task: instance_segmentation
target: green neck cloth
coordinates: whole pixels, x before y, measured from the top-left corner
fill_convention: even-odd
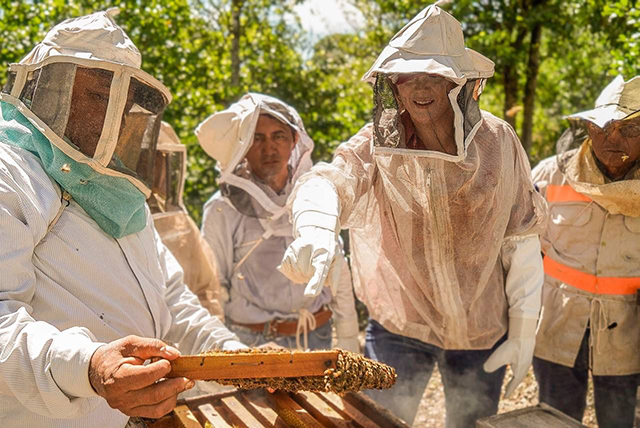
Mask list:
[[[27,150],[39,158],[47,174],[69,193],[72,197],[102,229],[106,233],[114,238],[120,238],[141,231],[146,225],[145,195],[141,191],[125,178],[109,176],[97,172],[88,165],[75,161],[60,150],[21,113],[11,104],[0,101],[0,141]]]

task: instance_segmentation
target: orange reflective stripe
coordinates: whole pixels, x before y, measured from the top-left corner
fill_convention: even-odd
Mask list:
[[[548,202],[591,202],[591,199],[584,195],[575,191],[570,185],[548,185],[546,191],[546,198]]]
[[[628,295],[635,294],[640,287],[640,278],[634,277],[600,277],[582,272],[564,265],[554,260],[547,256],[544,256],[544,270],[546,274],[564,283],[585,291],[596,294],[623,295]]]

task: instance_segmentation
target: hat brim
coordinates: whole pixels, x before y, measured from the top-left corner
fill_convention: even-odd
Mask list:
[[[480,78],[488,78],[494,75],[494,63],[479,53],[470,49],[465,49],[465,54],[458,56],[420,55],[395,48],[391,46],[387,46],[367,73],[363,76],[362,81],[373,83],[378,73],[413,73],[420,72],[439,75],[459,83],[469,80]]]
[[[580,119],[589,121],[602,128],[609,122],[624,119],[635,112],[632,110],[626,109],[614,104],[604,106],[581,112],[565,117],[570,120],[575,120]]]

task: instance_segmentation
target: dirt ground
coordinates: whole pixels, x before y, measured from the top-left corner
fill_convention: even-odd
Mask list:
[[[440,375],[436,368],[433,374],[428,386],[425,392],[415,421],[413,427],[420,428],[439,428],[444,427],[445,415],[444,390]],[[538,403],[538,386],[531,369],[523,382],[517,389],[511,398],[501,400],[499,407],[499,413],[509,412],[514,410],[537,405]],[[583,424],[592,428],[597,428],[594,409],[593,392],[590,388],[587,398],[587,407],[583,421]],[[512,377],[509,369],[507,369],[506,381]],[[503,387],[503,393],[505,388],[507,381]]]

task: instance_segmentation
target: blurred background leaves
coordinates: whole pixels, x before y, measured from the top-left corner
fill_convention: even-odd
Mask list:
[[[117,6],[121,11],[116,20],[127,32],[142,52],[144,69],[165,83],[175,96],[165,115],[189,150],[189,166],[184,200],[196,221],[200,222],[202,205],[216,190],[214,163],[200,148],[193,132],[198,123],[214,112],[224,108],[250,90],[273,95],[292,105],[299,111],[316,146],[313,157],[317,160],[330,160],[334,149],[371,119],[372,90],[359,79],[369,67],[394,33],[431,2],[411,0],[343,0],[359,10],[360,24],[345,33],[334,33],[313,37],[295,12],[306,0],[132,0],[110,1],[67,0],[0,1],[0,63],[5,69],[9,63],[19,61],[57,23],[65,19]],[[460,0],[439,2],[463,24],[467,46],[479,51],[496,63],[496,74],[489,82],[481,100],[482,108],[504,118],[515,127],[533,164],[554,153],[555,142],[566,126],[563,116],[591,107],[599,93],[616,74],[621,73],[628,79],[638,74],[640,13],[633,1],[561,0],[478,1]],[[4,84],[6,73],[1,73],[0,84]]]

